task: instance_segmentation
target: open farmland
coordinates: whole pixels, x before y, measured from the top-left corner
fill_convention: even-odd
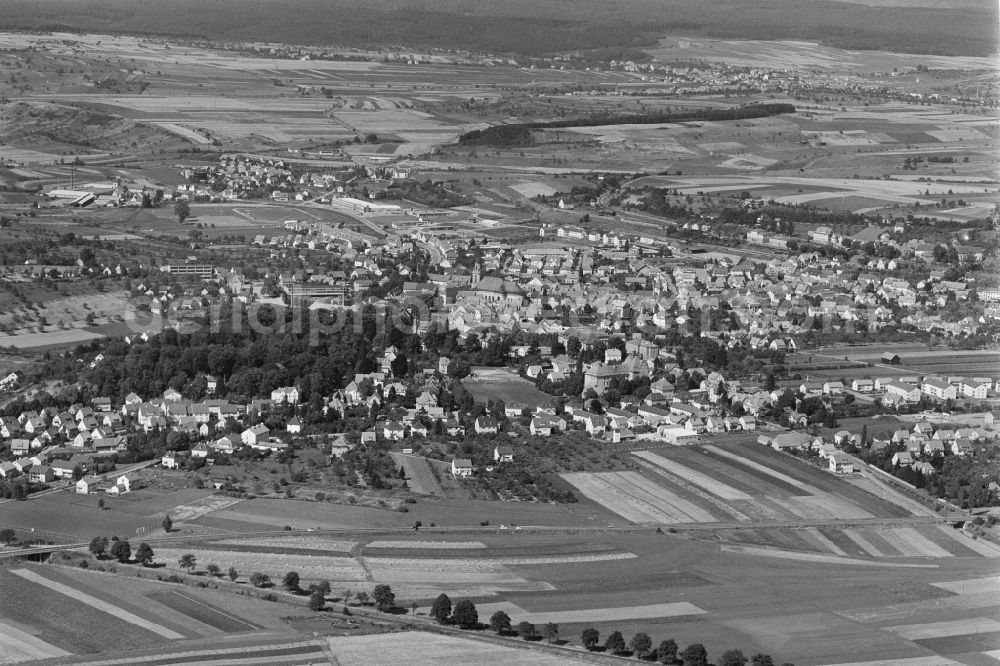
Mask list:
[[[927,511],[912,502],[893,502],[890,493],[882,492],[886,500],[870,494],[860,485],[849,485],[823,471],[763,447],[752,444],[677,448],[658,452],[641,451],[634,454],[641,462],[647,474],[632,472],[565,474],[564,478],[580,490],[584,495],[629,520],[639,524],[737,521],[808,520],[895,518],[910,515],[927,515]]]

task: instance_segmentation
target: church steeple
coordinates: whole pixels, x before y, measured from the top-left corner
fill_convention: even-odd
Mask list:
[[[476,262],[473,268],[472,277],[472,286],[474,286],[480,282],[481,278],[481,273],[480,266],[478,262]]]

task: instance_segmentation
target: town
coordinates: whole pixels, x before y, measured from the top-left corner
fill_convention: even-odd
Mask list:
[[[116,658],[169,663],[222,658],[207,639],[232,641],[233,663],[253,663],[253,651],[281,663],[563,663],[774,664],[978,663],[992,658],[1000,491],[1000,186],[995,171],[997,77],[988,57],[846,51],[827,44],[666,37],[653,48],[510,54],[439,48],[364,48],[119,35],[0,33],[0,68],[12,83],[0,114],[0,584],[16,600],[0,611],[0,650],[17,662]]]

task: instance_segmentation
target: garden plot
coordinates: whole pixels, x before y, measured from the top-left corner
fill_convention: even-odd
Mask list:
[[[680,497],[636,472],[605,472],[601,473],[570,473],[561,475],[586,496],[632,522],[648,523],[718,522],[716,518],[707,511]]]

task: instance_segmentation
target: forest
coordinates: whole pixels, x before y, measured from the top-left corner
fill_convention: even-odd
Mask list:
[[[598,126],[624,124],[659,124],[704,121],[726,121],[765,117],[796,112],[794,105],[782,103],[746,105],[724,109],[703,109],[681,112],[658,112],[639,114],[598,114],[581,118],[539,122],[503,124],[468,132],[459,136],[459,144],[465,146],[491,146],[514,147],[531,145],[533,141],[532,130]]]

